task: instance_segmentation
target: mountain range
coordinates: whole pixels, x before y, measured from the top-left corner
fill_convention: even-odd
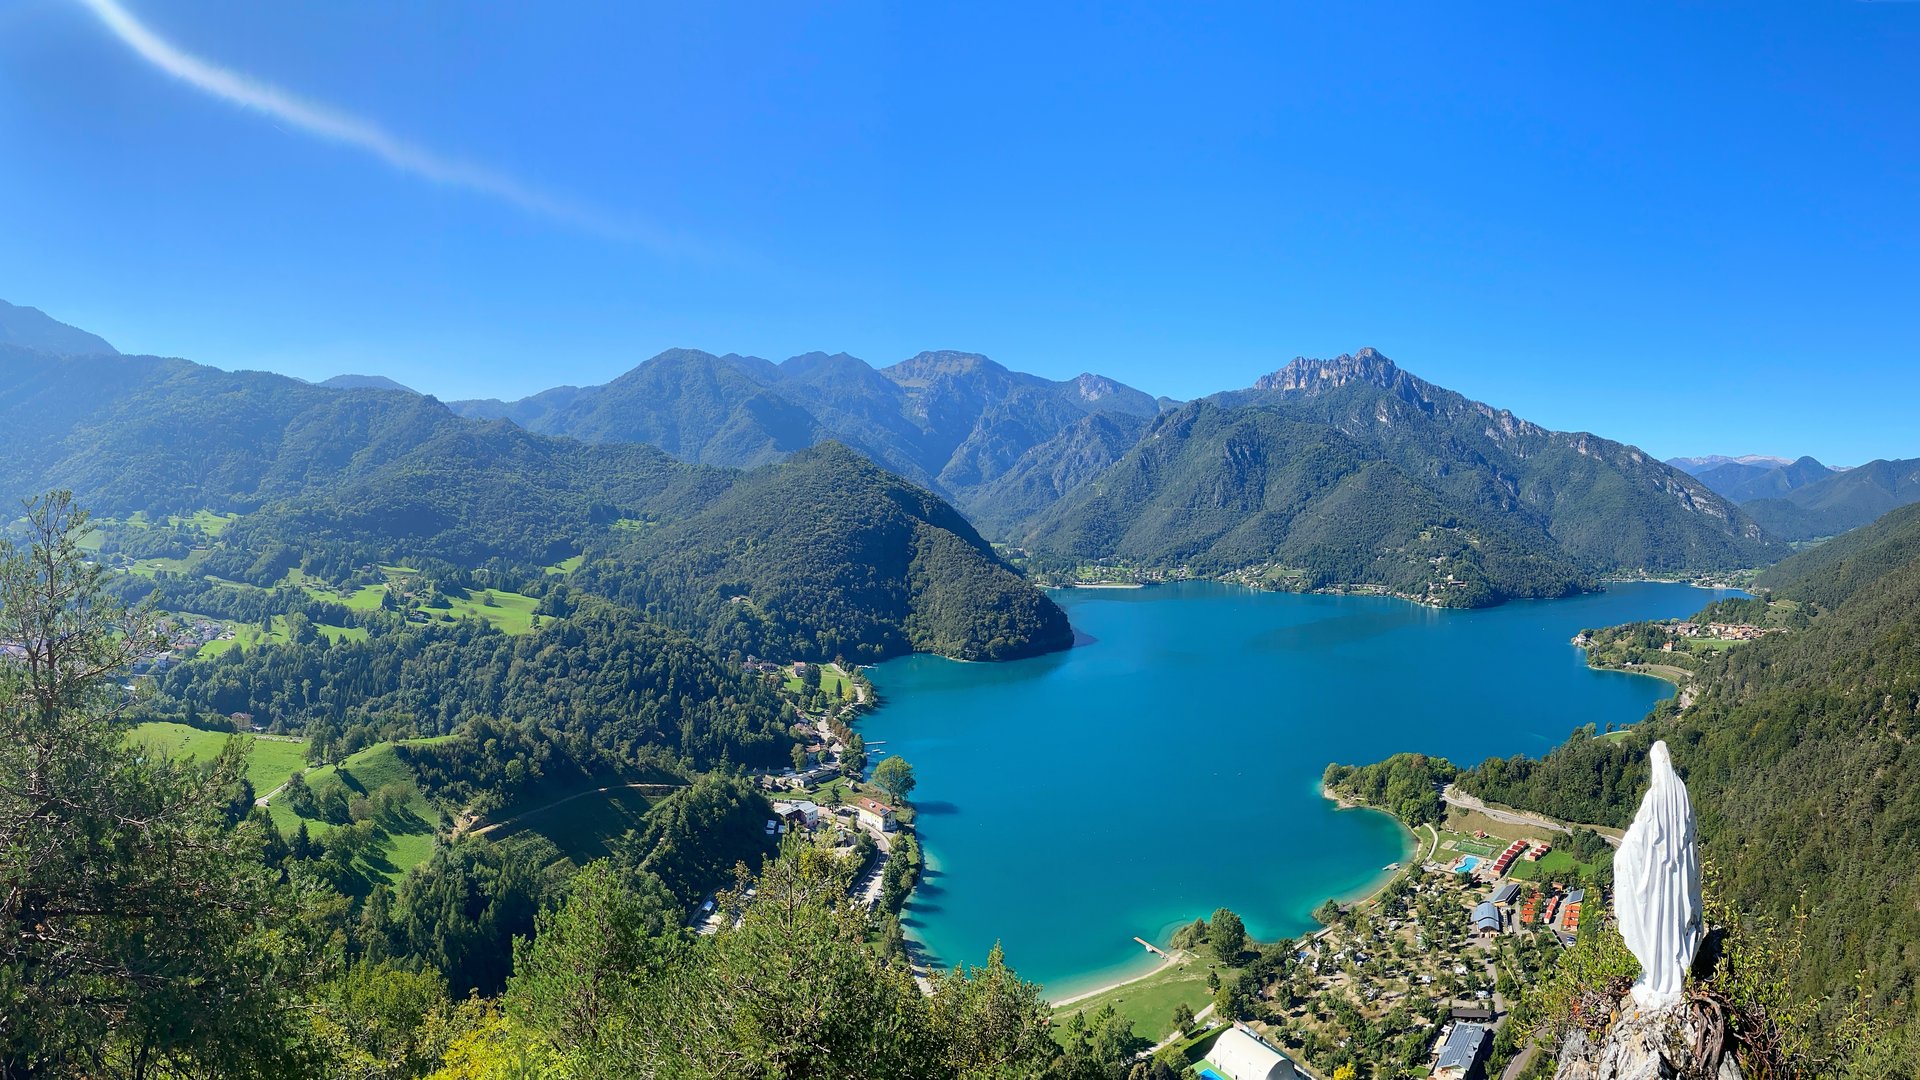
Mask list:
[[[1587,589],[1600,575],[1724,570],[1773,562],[1786,547],[1705,483],[1632,447],[1590,434],[1556,432],[1417,378],[1372,348],[1327,360],[1297,359],[1245,388],[1182,404],[1089,372],[1062,382],[1011,370],[979,354],[938,350],[879,369],[846,354],[807,353],[781,362],[683,349],[664,352],[600,387],[558,387],[517,401],[438,402],[378,375],[344,375],[317,386],[259,372],[224,372],[183,361],[105,353],[61,355],[18,347],[0,356],[0,410],[14,425],[1,439],[0,490],[15,493],[66,485],[109,508],[255,510],[323,501],[355,528],[383,530],[450,560],[542,557],[581,542],[587,520],[659,513],[623,474],[663,475],[670,462],[632,449],[642,443],[694,468],[760,469],[821,443],[838,443],[957,508],[976,535],[1010,544],[1056,574],[1091,561],[1120,562],[1145,573],[1223,575],[1289,589],[1365,586],[1459,607]],[[12,315],[11,320],[46,339],[48,319]]]
[[[1806,455],[1794,460],[1753,456],[1738,458],[1712,457],[1671,459],[1718,494],[1734,502],[1772,534],[1790,542],[1805,542],[1836,536],[1873,521],[1889,511],[1920,500],[1920,459],[1878,459],[1853,468],[1834,468]]]

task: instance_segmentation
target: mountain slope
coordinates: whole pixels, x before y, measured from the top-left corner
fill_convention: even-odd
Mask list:
[[[1796,541],[1836,535],[1866,524],[1895,508],[1920,500],[1920,459],[1888,460],[1882,459],[1834,474],[1789,491],[1777,498],[1764,498],[1744,504],[1743,508],[1772,533]]]
[[[16,306],[0,299],[0,345],[12,345],[58,355],[109,355],[118,352],[107,342],[98,336],[55,320],[36,308]]]
[[[1782,465],[1768,466],[1730,462],[1697,474],[1698,478],[1714,492],[1737,503],[1743,503],[1757,499],[1779,497],[1812,483],[1828,478],[1837,472],[1809,456],[1804,456],[1796,460]]]
[[[1004,659],[1067,647],[1073,638],[1066,617],[1052,601],[1005,566],[965,520],[937,497],[887,474],[840,444],[826,443],[795,454],[782,463],[745,474],[722,495],[690,516],[642,531],[606,559],[592,561],[575,576],[578,585],[699,631],[718,649],[825,660],[843,655],[860,663],[917,649],[970,659]]]
[[[1151,418],[1163,404],[1133,388],[1091,373],[1060,382],[1010,370],[978,354],[948,351],[926,352],[880,370],[846,354],[808,353],[775,365],[756,358],[679,349],[662,353],[601,387],[560,388],[516,402],[468,401],[452,405],[462,415],[507,418],[534,431],[598,441],[650,442],[687,461],[738,466],[761,465],[822,441],[841,441],[893,472],[941,493],[972,513],[987,509],[984,489],[1009,471],[1027,453],[1087,416]],[[997,522],[1006,514],[982,513]]]
[[[1118,462],[1033,519],[1020,540],[1037,551],[1082,559],[1116,555],[1152,566],[1210,573],[1271,565],[1299,571],[1307,587],[1349,583],[1385,585],[1415,595],[1453,596],[1456,603],[1489,603],[1506,596],[1559,595],[1601,572],[1723,569],[1768,563],[1785,549],[1701,483],[1629,446],[1582,433],[1556,433],[1415,378],[1373,350],[1325,361],[1297,360],[1246,390],[1222,394],[1160,417]]]
[[[340,374],[315,384],[322,387],[333,389],[368,389],[398,391],[411,394],[416,393],[413,389],[385,376],[354,374]]]
[[[366,389],[328,389],[260,372],[227,372],[179,361],[117,356],[62,359],[0,346],[0,497],[20,498],[58,486],[74,490],[84,504],[107,516],[190,514],[198,509],[245,515],[221,532],[210,572],[256,586],[275,586],[290,568],[306,567],[335,580],[359,567],[438,560],[456,567],[526,575],[575,554],[620,550],[621,563],[640,578],[671,583],[668,610],[684,629],[722,641],[736,620],[726,600],[744,590],[772,628],[752,640],[763,654],[871,658],[924,648],[977,659],[1019,655],[1071,644],[1060,609],[1001,563],[952,507],[838,447],[808,453],[795,465],[744,472],[682,462],[653,446],[629,442],[589,443],[534,434],[505,421],[464,420],[430,397]]]
[[[1560,596],[1591,585],[1591,579],[1561,554],[1538,527],[1456,501],[1344,433],[1264,407],[1228,408],[1200,401],[1165,417],[1119,462],[1038,517],[1025,542],[1038,552],[1087,557],[1114,555],[1133,562],[1212,575],[1257,567],[1268,583],[1309,589],[1349,583],[1374,584],[1453,606],[1478,606],[1511,596]]]
[[[1521,758],[1487,762],[1462,779],[1475,793],[1504,803],[1611,825],[1626,825],[1644,783],[1646,748],[1654,738],[1666,739],[1693,795],[1716,893],[1729,907],[1783,931],[1798,926],[1797,946],[1784,955],[1797,992],[1822,1002],[1828,1021],[1841,1013],[1859,986],[1873,1015],[1913,1024],[1913,988],[1920,983],[1920,689],[1920,510],[1904,508],[1856,534],[1795,555],[1768,573],[1776,595],[1820,608],[1808,629],[1764,636],[1706,664],[1695,679],[1696,705],[1679,712],[1668,702],[1621,741],[1595,740],[1582,733],[1538,763]]]

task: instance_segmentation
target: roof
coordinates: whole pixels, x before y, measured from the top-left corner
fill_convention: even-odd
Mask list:
[[[1571,904],[1578,904],[1583,902],[1585,894],[1583,889],[1576,889],[1569,893],[1566,899],[1566,903]]]
[[[1488,1027],[1471,1023],[1457,1023],[1449,1034],[1442,1047],[1435,1067],[1436,1071],[1449,1068],[1459,1068],[1463,1073],[1471,1072],[1483,1053],[1491,1035]]]
[[[862,797],[857,800],[858,806],[876,814],[890,814],[894,811],[887,805],[869,797]]]
[[[1502,919],[1498,910],[1491,901],[1482,901],[1473,909],[1472,920],[1476,925],[1484,928],[1499,929]]]
[[[1207,1053],[1207,1059],[1216,1071],[1231,1080],[1293,1080],[1298,1075],[1289,1059],[1256,1035],[1237,1024],[1222,1033]]]
[[[1510,882],[1501,886],[1490,898],[1490,902],[1497,905],[1511,903],[1519,891],[1519,885]]]

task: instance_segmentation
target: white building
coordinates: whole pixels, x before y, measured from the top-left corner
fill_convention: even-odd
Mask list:
[[[894,816],[892,808],[872,798],[863,797],[854,802],[855,809],[861,823],[870,829],[883,832],[892,831],[894,827]]]
[[[1206,1060],[1213,1070],[1230,1080],[1301,1080],[1302,1075],[1285,1055],[1243,1025],[1237,1024],[1220,1035],[1206,1055]]]

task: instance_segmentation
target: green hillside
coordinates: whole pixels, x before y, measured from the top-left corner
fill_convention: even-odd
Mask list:
[[[251,741],[245,776],[258,797],[263,797],[285,782],[292,773],[306,767],[307,740],[283,736],[255,737]],[[130,728],[129,737],[141,744],[168,755],[194,761],[206,761],[216,756],[235,735],[230,733],[206,730],[172,722],[149,721]]]
[[[1903,509],[1871,527],[1783,562],[1767,576],[1776,597],[1821,609],[1805,629],[1774,635],[1703,658],[1694,682],[1699,699],[1684,711],[1664,703],[1650,719],[1616,741],[1577,737],[1538,763],[1524,758],[1489,762],[1462,776],[1462,785],[1486,798],[1571,819],[1619,826],[1627,824],[1644,784],[1646,748],[1654,738],[1666,739],[1693,795],[1717,894],[1749,919],[1805,929],[1787,970],[1795,994],[1814,1001],[1827,1024],[1843,1014],[1858,993],[1874,1016],[1911,1025],[1920,963],[1910,944],[1920,938],[1920,682],[1920,512]]]

